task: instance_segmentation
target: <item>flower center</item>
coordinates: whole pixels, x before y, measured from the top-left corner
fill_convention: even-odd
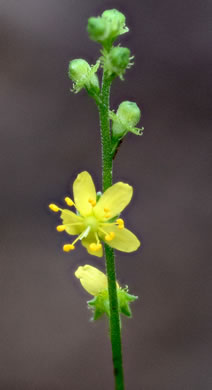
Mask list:
[[[94,216],[89,216],[85,218],[84,221],[86,227],[90,227],[90,228],[92,232],[96,232],[98,230],[98,226],[99,224],[97,220]]]

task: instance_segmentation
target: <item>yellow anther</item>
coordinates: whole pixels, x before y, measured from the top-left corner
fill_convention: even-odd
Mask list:
[[[93,207],[96,205],[96,201],[90,198],[89,197],[88,201],[92,206]]]
[[[68,252],[75,249],[75,246],[72,244],[65,244],[63,247],[63,251]]]
[[[118,228],[121,229],[125,228],[124,227],[124,223],[123,219],[120,218],[116,220],[117,225],[118,223]]]
[[[60,210],[58,206],[54,204],[50,204],[49,206],[50,210],[54,212],[58,212]]]
[[[90,250],[95,252],[95,251],[99,250],[97,248],[98,245],[95,243],[91,243],[89,246],[89,248]]]
[[[97,251],[101,249],[102,247],[101,243],[98,243],[96,247],[96,249]]]
[[[110,234],[107,234],[105,237],[106,242],[107,241],[111,241],[112,239]]]
[[[114,232],[110,232],[110,236],[112,240],[115,236],[115,233]]]
[[[57,231],[59,232],[63,232],[65,230],[65,226],[63,225],[58,225],[56,228]]]
[[[110,213],[106,213],[108,214],[105,214],[105,218],[108,218],[106,219],[111,218],[111,214]]]
[[[67,197],[64,198],[66,199],[64,199],[67,205],[71,207],[72,205],[73,207],[74,203],[71,198]]]
[[[105,213],[107,213],[111,210],[109,208],[105,207],[104,210]]]

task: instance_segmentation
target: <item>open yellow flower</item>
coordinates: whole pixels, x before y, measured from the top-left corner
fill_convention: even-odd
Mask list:
[[[68,197],[65,198],[65,201],[68,206],[76,206],[77,214],[67,209],[62,209],[53,203],[48,206],[54,212],[61,212],[62,225],[57,226],[58,232],[65,231],[69,234],[78,236],[72,243],[63,245],[63,250],[67,252],[75,249],[76,242],[80,240],[82,244],[90,254],[100,257],[104,254],[101,241],[105,242],[113,248],[125,252],[132,252],[138,249],[140,242],[134,234],[124,227],[124,221],[120,218],[116,218],[123,210],[127,206],[131,199],[133,191],[132,187],[125,183],[119,182],[113,185],[105,191],[98,201],[96,201],[97,197],[96,190],[92,178],[88,172],[84,171],[78,175],[73,184],[73,189],[74,201]]]

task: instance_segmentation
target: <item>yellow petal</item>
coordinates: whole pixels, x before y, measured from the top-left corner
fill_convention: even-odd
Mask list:
[[[109,215],[109,219],[120,214],[123,209],[127,206],[130,201],[132,197],[133,192],[133,188],[129,185],[125,183],[119,182],[118,182],[106,190],[94,208],[94,212],[97,218],[101,220],[104,219],[105,216]]]
[[[109,234],[112,230],[115,234],[115,237],[110,241],[109,242],[105,241],[110,246],[115,249],[125,252],[132,252],[137,250],[140,245],[140,241],[137,238],[132,232],[125,228],[124,228],[120,230],[117,226],[103,225],[103,229]],[[101,233],[98,234],[101,235],[101,236],[104,241],[104,235]]]
[[[68,226],[65,226],[65,230],[68,234],[72,235],[76,235],[80,234],[83,230],[84,229],[83,218],[77,215],[73,212],[67,209],[63,209],[61,213],[61,219],[63,220],[63,224]],[[73,227],[72,225],[73,223]]]
[[[96,239],[93,233],[90,233],[86,238],[82,239],[81,244],[82,242],[82,244],[87,250],[89,254],[99,257],[102,257],[103,255],[103,250],[102,246],[98,251],[91,251],[89,247],[90,244],[92,243],[96,243]]]
[[[75,275],[80,281],[85,290],[90,294],[95,296],[99,294],[99,293],[107,288],[107,278],[105,274],[96,268],[89,265],[84,265],[86,266],[81,266],[76,270]]]
[[[92,179],[90,175],[86,170],[78,175],[74,182],[73,187],[74,198],[76,206],[82,216],[87,216],[91,214],[93,208],[90,202],[88,201],[96,201],[96,192],[94,184]]]

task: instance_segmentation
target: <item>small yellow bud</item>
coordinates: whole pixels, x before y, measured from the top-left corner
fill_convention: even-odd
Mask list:
[[[59,232],[63,232],[65,230],[65,226],[63,225],[58,225],[56,228],[57,231]]]
[[[66,252],[68,252],[75,249],[75,246],[72,244],[65,244],[63,247],[63,251]]]
[[[73,207],[74,203],[71,199],[72,198],[67,197],[64,199],[67,205],[71,207],[72,205]]]
[[[58,212],[59,211],[59,207],[58,206],[54,204],[50,204],[49,206],[50,210],[54,212]]]

